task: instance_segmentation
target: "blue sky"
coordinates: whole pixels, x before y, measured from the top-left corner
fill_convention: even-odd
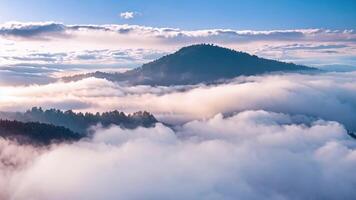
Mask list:
[[[62,22],[68,24],[106,24],[111,23],[120,24],[124,23],[158,27],[172,27],[193,30],[193,29],[216,28],[248,29],[255,30],[280,29],[315,28],[342,29],[356,29],[356,1],[352,0],[296,0],[292,1],[282,0],[273,0],[269,1],[261,0],[251,0],[247,1],[235,0],[223,0],[225,1],[211,0],[192,1],[186,0],[175,1],[169,0],[155,0],[157,1],[131,0],[122,1],[116,0],[60,0],[0,0],[0,23],[11,21],[53,21]],[[140,14],[134,18],[127,20],[119,17],[120,13],[131,10]]]

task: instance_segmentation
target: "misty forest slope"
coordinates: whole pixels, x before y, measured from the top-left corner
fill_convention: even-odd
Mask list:
[[[90,126],[94,126],[100,124],[105,127],[112,125],[117,125],[123,128],[135,128],[139,126],[148,127],[154,126],[157,121],[155,117],[151,114],[145,111],[141,111],[131,114],[127,114],[115,110],[110,112],[98,113],[93,114],[91,113],[76,113],[70,110],[64,112],[60,110],[54,109],[44,110],[40,108],[35,107],[23,113],[19,112],[0,112],[0,118],[4,119],[21,121],[24,122],[39,122],[48,124],[52,124],[58,126],[62,126],[67,128],[75,132],[82,134],[86,134],[87,130]]]
[[[23,144],[42,145],[46,145],[50,144],[54,142],[61,142],[76,141],[85,136],[72,131],[67,128],[60,126],[58,126],[36,122],[24,122],[5,120],[0,120],[0,138],[3,138],[16,141]]]
[[[243,75],[256,75],[270,72],[285,71],[294,71],[315,70],[314,68],[262,58],[250,54],[229,49],[213,45],[199,44],[201,45],[194,45],[182,48],[178,51],[172,54],[164,56],[161,58],[146,64],[141,67],[122,73],[112,73],[98,72],[79,75],[64,78],[65,81],[71,81],[78,80],[89,77],[103,78],[111,81],[126,82],[133,84],[159,85],[195,84],[204,82],[207,83],[223,79],[228,79]]]

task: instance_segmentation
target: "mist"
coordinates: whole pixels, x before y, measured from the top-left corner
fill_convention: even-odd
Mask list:
[[[143,110],[151,111],[161,122],[149,128],[124,129],[117,126],[103,127],[99,125],[92,127],[93,136],[73,143],[52,144],[46,147],[37,147],[0,139],[0,198],[17,200],[34,199],[38,200],[81,199],[240,199],[349,199],[355,198],[356,177],[354,171],[356,164],[356,141],[348,135],[348,131],[356,131],[356,75],[353,71],[346,73],[328,73],[300,74],[284,73],[244,77],[209,85],[204,84],[181,86],[130,86],[101,79],[91,78],[69,83],[59,82],[41,85],[17,86],[0,86],[0,109],[7,111],[23,111],[33,106],[40,105],[45,108],[72,109],[76,111],[106,111],[116,109],[128,112]]]
[[[115,83],[102,79],[90,78],[75,82],[64,83],[60,82],[50,84],[13,87],[7,86],[0,87],[0,109],[7,111],[23,111],[31,107],[40,105],[45,108],[72,109],[76,111],[88,111],[93,112],[117,109],[126,112],[134,112],[138,110],[146,110],[153,113],[162,122],[173,124],[181,124],[192,120],[212,117],[218,113],[229,114],[246,110],[264,110],[295,115],[303,115],[327,120],[338,121],[349,129],[356,130],[356,76],[355,72],[342,73],[296,74],[277,74],[257,76],[241,77],[218,84],[206,85],[202,84],[183,86],[132,86]]]
[[[344,126],[336,122],[312,119],[306,116],[290,115],[259,110],[260,111],[246,111],[227,117],[220,114],[208,119],[192,121],[172,129],[160,123],[153,128],[140,128],[129,130],[114,126],[107,129],[95,127],[95,137],[72,144],[53,145],[45,150],[11,145],[1,140],[1,161],[8,157],[19,160],[14,167],[2,165],[0,169],[3,176],[1,196],[10,199],[117,199],[353,199],[355,195],[356,177],[353,172],[356,165],[355,142],[347,135]],[[20,158],[26,152],[25,159]]]

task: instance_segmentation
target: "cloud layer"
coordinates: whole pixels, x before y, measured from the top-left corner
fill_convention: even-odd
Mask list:
[[[190,122],[173,130],[161,124],[153,128],[139,128],[135,130],[123,130],[115,126],[108,129],[97,129],[93,139],[73,144],[54,146],[47,150],[33,149],[11,145],[1,140],[0,146],[3,150],[0,154],[1,161],[10,159],[17,164],[15,169],[3,164],[0,169],[0,173],[7,174],[0,182],[1,186],[0,196],[11,199],[44,199],[49,200],[64,199],[184,199],[351,199],[355,196],[356,178],[354,171],[356,164],[355,142],[348,137],[344,128],[339,123],[263,111],[246,111],[226,118],[219,114],[209,119]],[[22,158],[24,151],[27,156]]]
[[[207,38],[215,37],[215,39],[222,39],[222,41],[241,41],[241,42],[273,40],[280,41],[286,40],[299,41],[352,41],[354,42],[356,38],[354,30],[338,30],[316,29],[277,30],[263,31],[223,29],[191,30],[193,31],[182,30],[175,28],[158,28],[145,26],[131,25],[118,25],[114,24],[106,25],[65,25],[61,23],[51,22],[30,23],[10,22],[0,26],[0,34],[3,36],[24,38],[41,39],[45,35],[55,37],[65,35],[68,37],[72,36],[78,32],[85,31],[96,31],[115,32],[113,33],[128,35],[126,34],[138,35],[163,39],[175,38],[177,42],[179,39],[200,38]],[[121,15],[130,16],[135,12],[126,12]],[[224,40],[224,36],[229,36]]]
[[[0,58],[1,66],[8,66],[27,65],[39,68],[44,67],[49,67],[59,70],[67,69],[84,71],[85,65],[97,69],[104,69],[108,67],[133,67],[155,59],[165,54],[170,53],[184,46],[199,43],[212,43],[269,58],[316,66],[338,64],[356,66],[356,43],[356,35],[354,30],[303,29],[289,30],[268,30],[264,31],[221,29],[193,30],[185,30],[174,28],[163,28],[122,24],[92,25],[79,24],[75,25],[70,25],[54,22],[11,22],[0,25]]]
[[[349,73],[323,73],[311,75],[307,74],[279,74],[260,76],[240,77],[230,82],[213,85],[200,85],[165,87],[137,86],[125,86],[101,79],[91,78],[76,82],[65,83],[60,82],[44,85],[36,85],[16,87],[10,86],[0,86],[0,110],[9,110],[17,111],[40,105],[47,108],[73,109],[77,111],[106,111],[116,109],[131,112],[139,110],[148,110],[165,122],[173,123],[184,122],[194,119],[202,119],[206,117],[211,117],[219,113],[229,114],[246,110],[265,110],[290,114],[300,114],[340,122],[350,129],[356,130],[355,122],[356,118],[356,76],[354,71]]]

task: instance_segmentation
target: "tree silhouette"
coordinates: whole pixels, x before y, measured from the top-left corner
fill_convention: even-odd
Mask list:
[[[18,112],[14,113],[0,113],[0,117],[8,119],[20,121],[25,122],[38,122],[56,125],[65,127],[70,129],[75,132],[86,134],[88,128],[95,125],[100,124],[105,127],[112,125],[117,125],[123,128],[127,128],[131,129],[139,126],[150,127],[154,125],[157,121],[155,117],[150,113],[145,111],[141,111],[131,114],[126,114],[122,112],[115,110],[110,112],[98,113],[94,114],[89,112],[83,113],[80,112],[76,113],[71,110],[63,111],[56,109],[52,109],[44,110],[40,107],[33,107],[33,108],[23,113]]]

